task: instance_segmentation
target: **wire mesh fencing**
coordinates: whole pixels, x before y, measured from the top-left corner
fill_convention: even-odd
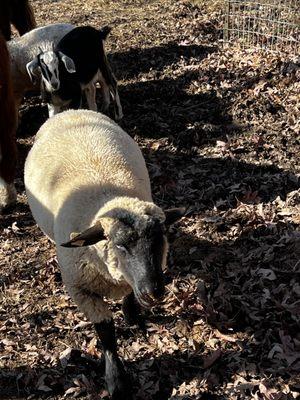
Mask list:
[[[267,49],[291,52],[295,54],[300,54],[300,0],[227,0],[227,9],[225,13],[224,36],[225,42],[231,42],[235,41],[241,44],[242,47],[257,46]]]

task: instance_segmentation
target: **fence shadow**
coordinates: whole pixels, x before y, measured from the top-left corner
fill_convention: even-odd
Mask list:
[[[154,191],[154,201],[169,205],[179,201],[190,207],[196,212],[205,211],[217,207],[220,212],[236,207],[238,201],[251,202],[251,196],[254,203],[262,202],[269,203],[275,200],[277,196],[285,200],[288,193],[300,188],[300,181],[298,176],[275,165],[260,165],[228,156],[218,157],[209,157],[187,154],[178,147],[171,152],[167,149],[163,145],[155,150],[147,147],[144,151]]]
[[[173,41],[170,42],[162,45],[145,48],[131,48],[130,50],[123,52],[117,52],[109,54],[108,57],[113,69],[120,80],[137,78],[140,73],[147,73],[153,70],[162,73],[167,67],[184,59],[193,59],[192,65],[198,65],[203,58],[217,50],[217,47],[213,46],[191,45],[181,45]]]

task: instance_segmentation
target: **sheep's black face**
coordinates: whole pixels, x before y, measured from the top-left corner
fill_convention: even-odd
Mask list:
[[[113,248],[113,253],[117,255],[119,262],[118,264],[124,277],[131,286],[139,303],[146,307],[152,306],[164,293],[163,267],[165,266],[168,247],[167,240],[165,234],[165,226],[171,225],[184,215],[186,210],[183,208],[172,208],[164,211],[165,215],[165,222],[163,225],[158,218],[147,215],[137,220],[135,216],[124,218],[100,218],[99,222],[85,231],[77,235],[67,242],[60,245],[66,247],[77,247],[93,245],[102,240],[108,239]]]
[[[111,233],[111,239],[115,248],[116,253],[118,256],[124,277],[132,287],[136,297],[140,304],[145,307],[151,306],[163,296],[165,287],[163,273],[163,268],[165,263],[167,250],[167,240],[164,233],[165,229],[158,219],[150,217],[133,227],[126,221],[117,224]]]

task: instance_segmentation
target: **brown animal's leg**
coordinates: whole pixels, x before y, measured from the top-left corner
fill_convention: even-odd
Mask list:
[[[11,142],[3,142],[0,149],[3,153],[2,158],[0,162],[0,211],[7,206],[15,203],[17,196],[16,190],[13,182],[15,176],[17,156],[15,137],[14,136],[11,138]]]
[[[11,21],[18,31],[20,35],[22,35],[27,32],[28,32],[36,27],[36,23],[33,10],[31,5],[30,5],[28,0],[12,0],[12,8]]]
[[[7,41],[11,39],[11,29],[10,22],[11,18],[10,5],[10,0],[1,0],[0,3],[0,30]]]
[[[105,359],[105,378],[108,390],[113,400],[132,400],[129,378],[127,376],[122,363],[119,358],[117,352],[116,340],[114,322],[112,318],[108,320],[104,320],[101,322],[94,324],[96,331],[99,337],[103,348]]]
[[[10,64],[9,55],[4,38],[0,34],[0,209],[1,209],[13,203],[16,199],[16,192],[13,183],[15,175],[17,155],[16,140],[15,135],[17,119],[11,79],[10,72]]]
[[[6,141],[2,143],[1,148],[2,155],[0,163],[0,177],[1,177],[9,184],[13,183],[15,177],[17,158],[17,154],[16,139],[14,134],[10,136],[10,141]]]
[[[4,137],[0,146],[0,154],[2,151],[2,155],[0,163],[0,210],[5,207],[12,204],[16,201],[17,196],[14,184],[13,182],[15,177],[17,158],[17,154],[16,141],[13,127],[13,134],[7,139],[11,139],[6,141]],[[9,120],[9,118],[6,119]],[[0,125],[1,128],[1,122]]]

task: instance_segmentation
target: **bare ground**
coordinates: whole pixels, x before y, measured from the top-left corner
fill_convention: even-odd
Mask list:
[[[120,93],[125,116],[120,125],[142,146],[150,173],[155,201],[163,207],[184,205],[189,207],[188,215],[171,230],[167,296],[164,305],[149,315],[146,336],[124,324],[119,304],[110,304],[115,311],[120,351],[132,376],[135,398],[140,400],[237,399],[295,399],[300,395],[300,254],[299,115],[299,60],[283,55],[261,54],[254,50],[223,49],[220,41],[223,12],[219,2],[155,0],[150,1],[67,0],[34,0],[33,4],[39,25],[62,21],[96,26],[111,24],[113,30],[107,44],[110,60],[120,84]],[[0,255],[0,399],[61,399],[66,398],[107,399],[103,378],[103,365],[98,359],[101,355],[93,329],[64,291],[53,247],[36,226],[27,205],[23,182],[23,162],[39,127],[46,120],[46,110],[37,97],[28,96],[22,105],[18,141],[20,158],[17,181],[18,205],[0,217],[1,240]]]

